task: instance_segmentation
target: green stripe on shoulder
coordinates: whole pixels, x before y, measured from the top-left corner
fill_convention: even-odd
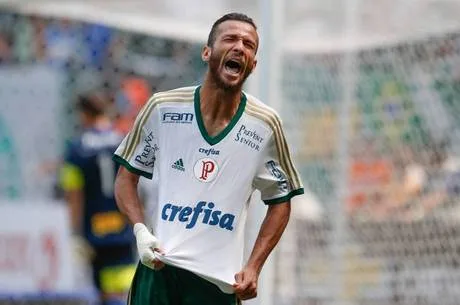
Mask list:
[[[152,179],[152,174],[138,169],[132,166],[124,159],[117,155],[113,155],[112,159],[116,162],[123,166],[129,171],[134,174],[139,175],[145,177],[149,179]]]
[[[196,88],[197,87],[184,87],[182,88],[174,89],[172,90],[159,92],[154,94],[153,97],[153,98],[160,97],[179,96],[186,96],[190,95],[193,100],[193,95]]]
[[[248,101],[247,102],[249,106],[250,106],[252,110],[258,113],[268,115],[279,121],[281,120],[276,110],[260,102],[255,101],[252,97],[248,97]]]
[[[284,170],[286,170],[290,178],[289,179],[296,189],[302,187],[299,175],[292,162],[291,157],[287,143],[283,131],[281,119],[275,110],[265,105],[260,102],[257,102],[251,99],[248,104],[247,111],[248,114],[263,121],[270,126],[274,133],[275,140],[281,164]]]

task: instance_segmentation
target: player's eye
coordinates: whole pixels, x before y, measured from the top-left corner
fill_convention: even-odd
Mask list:
[[[255,48],[255,44],[253,42],[249,41],[244,41],[244,45],[251,50],[254,50]]]

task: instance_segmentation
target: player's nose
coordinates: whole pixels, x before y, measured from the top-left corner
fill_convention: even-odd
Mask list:
[[[232,51],[238,54],[242,54],[244,50],[244,44],[242,40],[241,39],[237,39],[239,40],[236,40]]]

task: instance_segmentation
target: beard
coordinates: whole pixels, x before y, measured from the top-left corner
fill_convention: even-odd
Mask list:
[[[219,71],[221,68],[221,58],[212,54],[208,63],[208,64],[211,77],[217,86],[217,87],[226,91],[236,91],[241,89],[245,81],[251,72],[246,68],[243,72],[243,77],[236,83],[230,83],[224,79]]]

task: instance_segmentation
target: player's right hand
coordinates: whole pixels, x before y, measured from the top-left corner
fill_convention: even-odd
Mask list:
[[[140,223],[136,223],[133,229],[136,240],[137,248],[141,263],[150,268],[156,270],[163,268],[165,264],[156,258],[154,252],[164,254],[162,250],[159,248],[159,244],[158,240],[148,229],[144,224]]]

